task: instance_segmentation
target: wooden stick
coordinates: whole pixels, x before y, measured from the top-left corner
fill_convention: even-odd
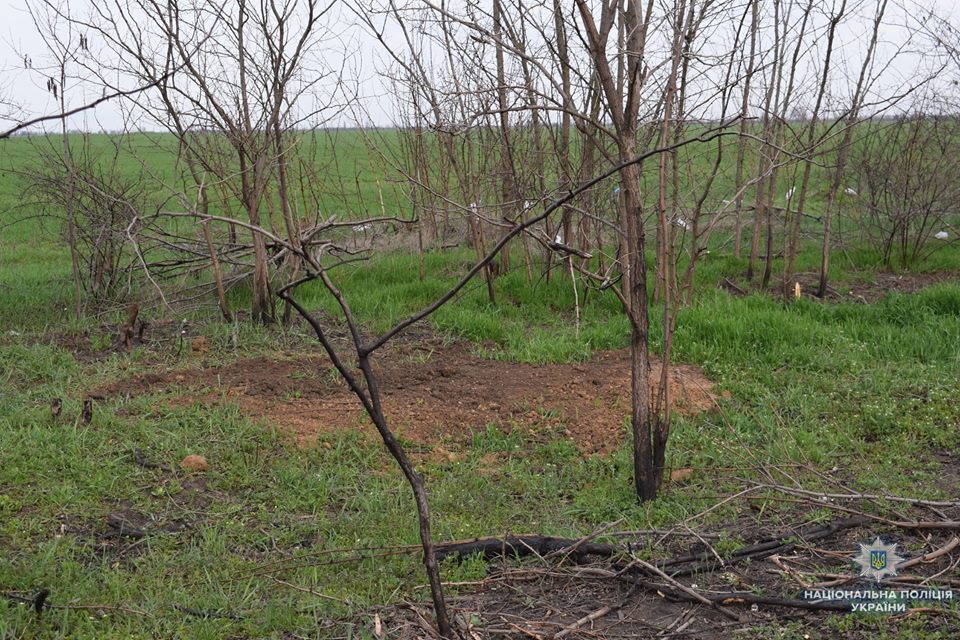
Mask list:
[[[559,640],[564,637],[586,625],[622,607],[623,603],[612,605],[605,606],[583,617],[559,631],[552,637],[556,640]]]
[[[656,566],[634,556],[633,557],[632,563],[643,568],[665,580],[670,584],[700,603],[713,607],[727,617],[733,620],[740,620],[736,614],[721,607],[721,603],[712,601],[691,588],[684,585],[668,575]]]
[[[937,558],[947,554],[954,549],[960,544],[960,538],[954,536],[946,545],[934,551],[924,555],[916,557],[901,563],[896,567],[898,570],[911,567],[923,563],[927,563]]]

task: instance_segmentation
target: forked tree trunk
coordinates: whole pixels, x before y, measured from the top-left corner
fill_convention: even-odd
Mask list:
[[[279,292],[280,297],[290,303],[311,326],[334,366],[363,405],[388,451],[398,464],[413,493],[418,521],[418,531],[424,556],[423,560],[431,590],[438,630],[443,637],[452,640],[456,639],[447,610],[431,528],[430,511],[423,477],[417,472],[405,451],[389,427],[383,412],[378,381],[370,362],[371,352],[361,345],[359,332],[351,311],[341,293],[321,269],[319,276],[327,289],[335,298],[340,306],[354,342],[358,364],[366,385],[361,383],[345,365],[328,339],[320,322],[289,293],[290,285]]]

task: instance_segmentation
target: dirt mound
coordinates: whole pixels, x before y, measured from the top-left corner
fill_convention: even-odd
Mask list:
[[[829,284],[824,299],[833,302],[841,302],[846,301],[864,303],[872,303],[893,292],[906,293],[914,293],[924,288],[943,282],[955,282],[958,274],[946,271],[937,272],[906,272],[902,273],[880,272],[864,272],[855,275],[853,281]],[[803,272],[795,275],[791,281],[800,284],[802,296],[812,297],[819,288],[819,274],[815,272]],[[719,286],[732,291],[736,294],[742,294],[752,289],[748,283],[727,279],[721,281]],[[780,295],[780,284],[772,286],[770,291],[775,295]],[[734,289],[730,286],[731,281],[738,288]],[[792,283],[788,292],[793,293]]]
[[[390,353],[377,362],[385,411],[392,428],[403,438],[423,444],[468,443],[474,434],[493,424],[508,432],[519,429],[533,439],[571,438],[583,453],[608,452],[624,440],[630,408],[630,366],[627,351],[602,352],[583,363],[538,365],[488,360],[471,354],[466,344],[425,351],[414,349]],[[225,394],[238,402],[250,418],[262,419],[293,435],[301,446],[310,446],[320,434],[356,428],[367,421],[359,400],[331,373],[329,360],[316,356],[283,360],[260,358],[240,361],[224,367],[150,375],[132,379],[102,391],[109,395],[132,394],[182,388],[198,400],[210,401]],[[714,408],[717,398],[713,385],[696,366],[672,365],[669,374],[670,400],[675,412],[694,413]],[[655,364],[654,373],[658,381],[661,368]]]

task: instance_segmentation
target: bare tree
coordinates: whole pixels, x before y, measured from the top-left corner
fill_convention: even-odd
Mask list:
[[[751,0],[750,5],[751,18],[750,37],[750,52],[747,60],[742,91],[740,121],[740,130],[741,136],[738,142],[736,164],[735,193],[735,201],[734,255],[739,258],[741,254],[742,216],[745,153],[750,141],[744,134],[747,132],[749,119],[749,107],[753,77],[755,73],[758,32],[760,27],[759,0]]]
[[[897,118],[891,122],[878,122],[862,133],[861,138],[852,143],[850,157],[863,215],[859,225],[869,242],[879,251],[885,265],[912,266],[957,238],[955,214],[960,204],[960,152],[957,148],[958,123],[955,118],[919,113],[913,116]]]
[[[474,278],[485,270],[509,242],[539,224],[585,192],[627,168],[689,144],[706,143],[726,134],[719,130],[708,130],[701,135],[661,148],[650,149],[612,167],[574,188],[545,207],[542,212],[511,228],[446,292],[418,311],[408,316],[380,335],[368,336],[354,314],[346,295],[335,283],[335,269],[343,264],[348,253],[335,241],[317,239],[346,223],[329,222],[312,229],[295,243],[291,243],[263,228],[248,224],[243,226],[297,254],[304,260],[305,272],[302,277],[280,289],[277,294],[290,304],[307,321],[337,370],[360,401],[373,422],[385,445],[400,467],[414,495],[424,563],[430,585],[439,631],[446,638],[455,638],[445,601],[431,528],[431,518],[425,482],[391,429],[382,405],[380,384],[373,362],[376,352],[412,326],[426,319],[457,296]],[[338,319],[345,325],[350,345],[345,352],[330,338],[330,329],[295,298],[297,288],[306,282],[319,280],[336,302],[340,312]],[[232,222],[229,218],[210,217],[209,221]],[[307,251],[302,248],[314,244],[320,251]]]
[[[313,124],[339,112],[339,82],[319,60],[324,38],[329,37],[323,18],[334,6],[313,0],[256,3],[240,2],[214,6],[188,0],[159,4],[146,0],[116,0],[91,6],[91,16],[81,18],[48,1],[39,5],[47,14],[58,16],[85,31],[96,44],[99,64],[88,64],[106,86],[108,76],[119,75],[156,90],[135,96],[135,109],[175,134],[189,179],[193,184],[201,214],[213,208],[229,213],[239,203],[238,219],[273,228],[278,221],[290,240],[298,236],[291,197],[291,157],[296,151],[300,136],[290,133],[304,123]],[[262,235],[251,233],[251,317],[258,322],[272,322],[275,317],[271,280],[273,267],[285,264],[294,274],[299,266],[288,254],[285,262],[270,255]],[[222,313],[229,318],[217,253],[220,240],[206,237],[201,245],[213,264]],[[236,244],[236,224],[230,230],[228,244]]]
[[[823,136],[818,130],[821,113],[827,92],[836,37],[837,27],[845,16],[847,1],[842,0],[840,7],[830,14],[826,48],[815,101],[810,119],[807,125],[807,134],[805,156],[799,192],[796,197],[796,208],[785,256],[785,271],[783,281],[783,298],[788,301],[792,295],[790,284],[794,274],[796,257],[799,250],[800,228],[806,205],[815,152],[820,146],[817,141],[822,142]],[[790,203],[786,203],[789,209]]]
[[[868,49],[863,59],[858,78],[850,100],[850,105],[845,118],[845,129],[837,154],[836,164],[830,182],[824,219],[819,282],[817,294],[820,298],[826,295],[827,288],[833,218],[839,192],[842,184],[851,142],[854,132],[854,125],[858,120],[864,100],[864,94],[869,82],[869,74],[888,2],[884,0],[880,0],[874,16]]]
[[[727,137],[739,137],[733,201],[737,218],[734,243],[738,252],[743,201],[755,202],[748,276],[754,276],[765,230],[764,286],[772,276],[775,213],[794,206],[776,207],[780,169],[803,167],[800,199],[790,228],[788,273],[792,273],[798,226],[812,169],[833,139],[840,137],[824,233],[824,273],[829,249],[830,217],[870,78],[870,65],[886,0],[877,9],[869,49],[849,108],[831,122],[827,112],[835,36],[847,1],[776,0],[771,4],[708,0],[618,0],[535,3],[503,0],[454,7],[429,0],[351,7],[364,27],[382,42],[391,65],[387,72],[408,126],[400,152],[368,149],[369,157],[393,158],[418,222],[418,248],[424,277],[426,245],[444,247],[449,222],[475,252],[473,263],[449,290],[381,335],[369,335],[337,281],[337,268],[359,257],[344,235],[353,228],[413,218],[388,215],[380,176],[376,178],[378,215],[343,221],[325,211],[323,176],[316,169],[317,134],[300,129],[336,112],[342,88],[316,56],[331,5],[291,0],[210,5],[196,0],[112,0],[81,20],[48,1],[46,11],[96,35],[103,64],[89,66],[102,80],[116,73],[149,90],[125,95],[133,106],[176,135],[181,183],[164,194],[182,210],[162,210],[156,219],[185,219],[196,224],[193,237],[148,221],[129,193],[111,194],[112,182],[88,178],[81,164],[67,166],[68,201],[83,202],[83,189],[130,206],[120,210],[132,240],[153,238],[181,257],[167,265],[143,263],[173,278],[210,269],[214,282],[201,295],[215,294],[223,317],[232,317],[225,293],[232,282],[251,281],[253,318],[267,323],[276,317],[273,294],[308,322],[336,369],[362,404],[412,490],[425,566],[441,635],[454,636],[434,549],[427,486],[389,426],[374,365],[377,352],[409,327],[427,318],[482,275],[491,304],[497,300],[497,270],[511,266],[506,249],[521,239],[528,278],[538,266],[548,279],[553,265],[565,266],[574,288],[575,313],[581,304],[578,285],[616,295],[630,324],[633,484],[639,500],[654,500],[662,484],[670,426],[668,372],[674,332],[682,305],[691,300],[696,267],[725,211],[711,212]],[[299,286],[317,280],[336,303],[338,316],[321,318],[299,302]],[[661,368],[651,390],[650,293],[663,302]],[[797,94],[818,86],[811,117],[799,135],[788,121],[800,108]],[[338,156],[332,153],[330,173],[344,203],[348,200]],[[655,232],[655,283],[648,282],[648,232]],[[759,94],[761,126],[747,122]],[[332,322],[345,329],[348,345],[333,339]],[[365,215],[368,208],[358,181],[354,195]],[[828,16],[825,31],[810,26],[821,13]],[[395,41],[384,36],[387,23],[400,33]],[[923,221],[920,236],[929,237],[930,225]],[[540,247],[540,265],[529,247]],[[710,163],[704,172],[693,159]]]

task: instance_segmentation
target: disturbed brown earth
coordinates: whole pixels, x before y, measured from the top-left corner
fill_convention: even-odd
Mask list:
[[[891,293],[914,293],[926,287],[945,282],[953,282],[957,280],[957,273],[949,271],[938,271],[934,272],[906,272],[902,273],[884,272],[865,272],[855,275],[850,281],[829,283],[823,300],[829,302],[842,302],[873,303]],[[802,272],[794,275],[788,287],[788,295],[794,295],[794,285],[799,285],[801,296],[817,300],[815,293],[819,287],[819,274],[815,272]],[[718,287],[729,291],[735,295],[741,295],[757,290],[757,285],[749,282],[742,278],[724,278],[718,283]],[[767,290],[774,296],[781,295],[782,287],[779,283]]]
[[[508,432],[519,428],[533,438],[570,438],[582,453],[609,452],[624,440],[630,407],[630,365],[627,351],[600,352],[588,361],[572,364],[527,364],[490,360],[474,355],[466,344],[442,347],[406,346],[389,352],[376,363],[380,377],[384,408],[391,427],[403,438],[428,445],[468,443],[474,434],[494,425]],[[209,402],[221,398],[237,402],[248,417],[266,422],[291,435],[300,446],[312,446],[320,435],[362,427],[366,420],[361,404],[331,370],[329,359],[316,355],[272,359],[264,357],[242,360],[223,366],[211,366],[145,375],[113,384],[99,393],[110,396],[165,392],[177,395],[179,401]],[[692,414],[715,408],[718,396],[713,384],[696,366],[672,364],[669,370],[669,394],[672,408],[679,413]],[[659,380],[660,366],[654,362],[653,373]]]

